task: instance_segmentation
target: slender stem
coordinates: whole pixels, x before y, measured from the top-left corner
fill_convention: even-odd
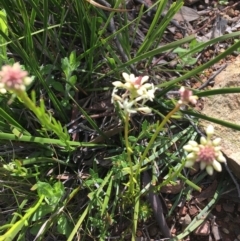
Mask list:
[[[128,133],[129,129],[128,131],[129,121],[129,114],[127,113],[125,117],[125,125],[124,134],[125,142],[127,153],[127,157],[130,167],[130,193],[133,194],[134,188],[133,169],[133,166],[131,156],[132,150],[129,143],[128,138]]]
[[[166,117],[165,117],[157,128],[155,132],[150,140],[141,157],[139,165],[139,169],[140,167],[141,169],[142,163],[146,157],[150,149],[153,144],[159,133],[163,128],[165,125],[169,120],[173,114],[179,110],[180,106],[178,103],[173,110],[168,113]]]
[[[0,241],[13,240],[21,229],[22,229],[28,220],[37,210],[43,201],[44,200],[44,196],[42,195],[39,199],[35,205],[36,206],[31,207],[27,210],[25,215],[18,221],[12,225],[10,229],[4,234],[0,236]]]
[[[28,96],[26,92],[22,91],[17,91],[16,93],[19,98],[21,99],[25,106],[29,108],[30,110],[34,112],[34,113],[40,121],[43,126],[47,129],[54,132],[61,140],[65,142],[65,143],[70,149],[69,142],[68,144],[69,139],[67,134],[63,132],[62,127],[60,129],[60,126],[56,124],[58,123],[54,118],[55,117],[50,116],[47,114],[42,112],[41,107],[37,107],[34,103]],[[55,122],[53,125],[53,118]]]
[[[202,189],[194,183],[190,181],[190,180],[180,173],[178,173],[178,177],[179,177],[187,183],[188,185],[189,186],[195,190],[199,192],[201,192]]]
[[[134,207],[133,222],[132,239],[130,240],[134,241],[136,240],[136,236],[137,226],[139,218],[139,213],[140,203],[140,199],[138,195],[137,194],[134,198]],[[140,188],[137,188],[137,192],[138,194],[140,190],[138,189]],[[138,183],[141,181],[139,180],[136,182]]]

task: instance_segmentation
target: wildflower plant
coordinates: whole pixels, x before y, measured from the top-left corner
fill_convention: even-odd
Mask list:
[[[130,186],[129,190],[132,195],[134,195],[134,179],[139,178],[134,176],[132,159],[131,155],[133,151],[130,145],[128,137],[129,119],[130,115],[139,112],[143,114],[148,114],[152,111],[149,107],[145,105],[147,101],[153,101],[155,92],[157,88],[153,84],[145,83],[149,80],[149,76],[136,76],[132,74],[123,73],[124,82],[118,81],[113,82],[114,88],[112,94],[112,103],[116,104],[123,110],[124,114],[124,119],[125,125],[124,129],[125,137],[125,142],[127,153],[128,160],[130,165]],[[123,94],[119,94],[120,89],[124,91]]]
[[[131,156],[133,156],[132,146],[130,145],[128,133],[129,131],[129,121],[130,115],[139,112],[143,114],[148,114],[152,112],[151,108],[147,107],[147,101],[153,101],[155,96],[155,92],[157,88],[153,84],[146,82],[149,80],[149,76],[137,77],[132,74],[123,73],[124,82],[118,81],[113,82],[114,88],[112,94],[112,102],[122,109],[124,113],[124,137],[126,148],[127,155],[127,159],[129,164],[129,175],[130,173],[129,183],[126,185],[130,188],[128,190],[130,195],[134,200],[135,205],[134,210],[134,216],[137,217],[139,209],[139,196],[138,198],[140,187],[140,174],[142,170],[143,163],[148,156],[151,149],[160,132],[161,132],[166,124],[175,113],[179,111],[181,107],[189,104],[196,104],[197,100],[197,96],[193,95],[192,91],[181,87],[179,91],[180,96],[180,100],[176,103],[174,108],[165,117],[160,124],[158,122],[156,125],[156,129],[152,135],[145,149],[140,154],[137,164],[132,161],[137,159]],[[176,173],[180,173],[180,172],[184,167],[184,162],[179,169]],[[134,234],[136,231],[136,223],[134,223],[133,232]],[[121,88],[123,94],[119,94]],[[196,188],[196,185],[192,184],[192,187]]]
[[[32,92],[32,101],[28,96],[26,92],[26,87],[33,82],[33,77],[28,77],[28,72],[22,69],[19,63],[15,63],[12,65],[5,65],[1,67],[0,74],[0,93],[4,94],[8,92],[12,94],[14,99],[14,97],[19,98],[21,102],[35,114],[41,123],[42,127],[46,130],[53,132],[57,135],[63,144],[69,148],[70,148],[69,143],[70,139],[66,129],[65,130],[59,122],[58,122],[46,111],[44,103],[42,99],[40,101],[40,106],[37,106],[36,103],[35,92]],[[9,104],[12,102],[10,100]]]

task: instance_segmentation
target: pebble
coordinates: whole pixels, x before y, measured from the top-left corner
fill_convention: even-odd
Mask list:
[[[175,38],[178,39],[182,39],[183,37],[184,36],[180,33],[178,31],[175,35]]]
[[[234,211],[235,205],[231,203],[224,203],[223,206],[224,211],[232,213]]]
[[[224,222],[229,222],[230,220],[229,216],[227,216],[224,218]]]
[[[148,230],[150,236],[153,237],[157,235],[158,231],[158,227],[156,226],[150,226],[150,228]]]
[[[225,234],[229,234],[229,230],[225,228],[222,229],[222,230]]]
[[[216,210],[217,212],[221,212],[222,208],[221,204],[217,204],[216,206]]]
[[[237,209],[239,213],[240,211],[240,203],[239,202]]]

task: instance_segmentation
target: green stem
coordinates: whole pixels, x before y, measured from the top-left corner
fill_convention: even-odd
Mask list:
[[[37,107],[33,101],[29,98],[26,92],[22,91],[17,91],[16,93],[19,98],[21,99],[25,106],[29,108],[30,110],[34,112],[34,113],[40,121],[43,126],[50,131],[52,131],[63,141],[64,141],[67,147],[70,148],[69,143],[69,135],[66,133],[64,133],[62,127],[59,122],[58,122],[51,116],[45,112],[44,104],[41,99],[40,102],[40,107]]]
[[[124,134],[125,142],[127,153],[127,157],[130,167],[130,182],[129,186],[130,185],[129,189],[131,194],[133,194],[134,190],[134,185],[133,170],[133,166],[131,156],[132,150],[130,146],[128,138],[128,134],[129,130],[128,131],[129,121],[129,114],[127,113],[125,117],[125,121]]]
[[[175,108],[170,112],[167,115],[162,121],[160,125],[157,128],[155,132],[149,142],[143,153],[143,155],[142,155],[140,160],[139,169],[141,168],[142,164],[148,153],[150,149],[153,144],[159,133],[163,128],[167,122],[168,122],[172,115],[179,110],[180,106],[179,104],[176,104]]]
[[[140,200],[138,195],[136,195],[134,199],[134,207],[133,222],[133,231],[131,240],[134,241],[136,240],[136,236],[137,226],[139,218],[139,212],[140,204]],[[139,193],[139,189],[138,187],[137,193]],[[141,181],[139,180],[137,181],[140,181],[136,183],[138,183]]]
[[[201,188],[194,183],[192,182],[187,178],[180,173],[178,173],[178,177],[182,178],[181,179],[185,181],[186,184],[187,182],[188,186],[189,186],[195,190],[199,192],[201,192]]]
[[[40,137],[21,135],[23,136],[18,137],[14,134],[6,133],[0,133],[0,139],[13,140],[17,141],[30,142],[53,145],[65,146],[65,143],[62,141],[58,139],[44,138]],[[96,144],[87,142],[82,142],[72,141],[67,142],[73,147],[85,147],[96,146]],[[103,144],[100,145],[99,143],[99,146],[107,146]]]
[[[29,218],[34,214],[41,204],[44,198],[44,196],[42,195],[36,204],[36,205],[28,209],[25,215],[18,221],[14,224],[12,226],[5,234],[0,236],[0,241],[6,241],[6,240],[10,241],[14,239],[18,233],[26,223]]]

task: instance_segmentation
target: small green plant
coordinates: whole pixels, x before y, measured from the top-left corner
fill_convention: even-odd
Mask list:
[[[197,63],[197,58],[193,56],[197,53],[195,52],[191,52],[191,54],[189,54],[190,51],[198,47],[198,46],[202,46],[200,45],[202,44],[195,39],[189,43],[189,47],[187,48],[177,47],[177,48],[173,50],[173,53],[179,54],[178,55],[180,59],[180,64],[179,62],[178,67],[182,69],[185,66],[192,66]],[[201,48],[197,50],[198,52],[202,50],[202,48]]]
[[[221,5],[228,5],[229,1],[228,3],[228,0],[220,0],[217,2]]]
[[[238,39],[234,39],[234,43],[238,43],[240,40]],[[240,52],[240,48],[237,48],[236,50],[239,54]]]
[[[139,214],[139,219],[144,222],[148,220],[148,219],[152,217],[153,213],[151,208],[149,204],[149,203],[141,201],[140,203]]]
[[[12,98],[17,97],[24,103],[26,107],[34,113],[41,123],[42,127],[47,131],[54,132],[65,145],[70,149],[70,146],[68,142],[70,139],[69,135],[65,127],[64,129],[60,123],[60,122],[56,121],[54,117],[46,110],[45,105],[43,100],[40,100],[40,106],[37,106],[36,101],[35,92],[32,92],[32,99],[29,98],[26,92],[26,86],[30,84],[33,80],[33,78],[29,77],[27,71],[22,70],[20,64],[16,62],[13,66],[7,65],[2,67],[2,69],[0,72],[0,77],[1,81],[0,86],[0,92],[4,94],[8,91],[12,94]]]

